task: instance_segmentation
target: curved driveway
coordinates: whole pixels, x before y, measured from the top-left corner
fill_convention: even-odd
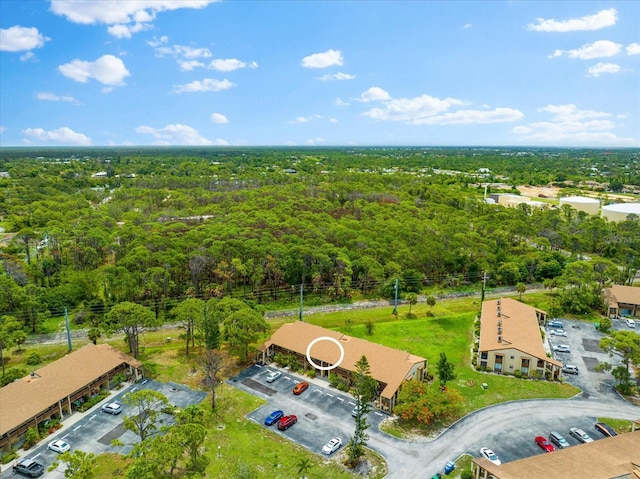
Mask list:
[[[454,460],[462,454],[470,453],[476,457],[481,446],[489,444],[496,449],[493,445],[511,441],[505,431],[521,429],[529,430],[532,424],[540,427],[555,424],[566,424],[565,430],[571,427],[570,421],[575,421],[586,418],[613,417],[624,419],[640,419],[640,408],[620,399],[588,399],[575,398],[571,399],[536,400],[518,401],[496,405],[474,412],[463,418],[445,431],[437,439],[420,441],[409,441],[397,439],[379,431],[370,430],[369,447],[384,455],[389,467],[388,479],[429,479],[437,472],[442,472],[446,462]],[[543,433],[549,432],[544,428]]]

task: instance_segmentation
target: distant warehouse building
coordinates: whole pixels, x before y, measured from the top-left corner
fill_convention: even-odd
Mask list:
[[[110,389],[110,383],[117,374],[123,374],[128,381],[138,381],[142,376],[142,363],[136,359],[119,351],[107,344],[95,345],[89,344],[48,365],[34,371],[29,375],[0,388],[0,450],[7,450],[20,441],[27,430],[53,418],[62,420],[72,414],[75,402],[92,396],[102,389]]]
[[[581,211],[591,215],[598,215],[600,208],[600,200],[593,198],[578,196],[569,196],[560,198],[559,203],[560,206],[567,205],[578,211]]]
[[[640,203],[620,203],[618,204],[613,204],[602,207],[601,216],[609,221],[616,222],[624,221],[632,219],[636,220],[640,220]]]

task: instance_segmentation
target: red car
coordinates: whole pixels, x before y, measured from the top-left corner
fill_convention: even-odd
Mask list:
[[[297,422],[297,416],[295,415],[289,415],[281,418],[278,423],[278,426],[277,426],[279,430],[285,430]]]
[[[301,382],[296,385],[293,389],[293,393],[294,395],[298,395],[305,391],[309,387],[309,383],[305,381],[306,382]]]
[[[555,447],[544,437],[540,436],[536,436],[538,437],[535,437],[535,441],[538,446],[546,452],[551,452],[555,451]]]

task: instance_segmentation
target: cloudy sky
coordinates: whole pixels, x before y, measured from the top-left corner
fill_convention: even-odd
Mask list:
[[[88,0],[0,1],[0,146],[116,145],[421,145],[640,146],[640,1],[412,1]]]

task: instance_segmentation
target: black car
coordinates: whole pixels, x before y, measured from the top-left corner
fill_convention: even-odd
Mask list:
[[[13,464],[13,470],[14,474],[18,473],[28,477],[38,477],[44,474],[44,466],[37,462],[32,459],[25,458]]]
[[[600,422],[596,422],[598,423],[595,423],[595,429],[602,433],[604,435],[609,437],[616,436],[617,434],[613,428],[605,423]]]

